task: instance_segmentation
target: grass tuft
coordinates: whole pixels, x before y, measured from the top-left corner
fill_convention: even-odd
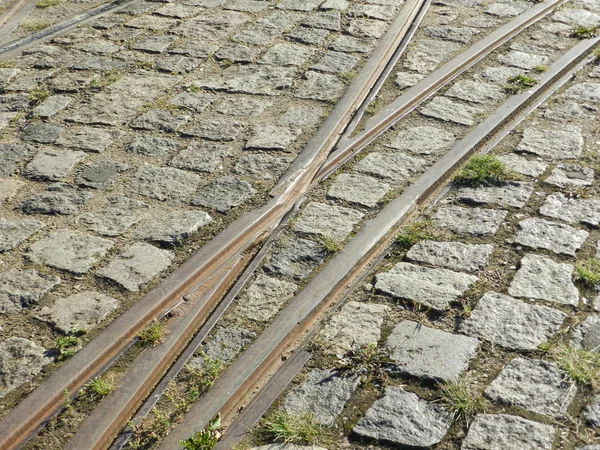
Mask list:
[[[581,284],[586,287],[592,288],[600,286],[600,260],[594,258],[585,260],[576,264],[575,271],[575,279]]]
[[[162,322],[155,320],[152,323],[138,334],[138,344],[142,346],[155,346],[163,342],[165,337],[167,333]]]
[[[324,236],[319,239],[321,245],[326,252],[331,254],[339,252],[343,247],[341,242],[333,238],[325,236]]]
[[[36,3],[36,7],[42,9],[50,7],[59,5],[60,1],[61,0],[38,0]]]
[[[544,65],[537,65],[533,67],[533,71],[537,73],[543,73],[547,71],[548,69],[548,67]]]
[[[475,155],[469,161],[454,178],[455,183],[466,185],[479,185],[497,183],[508,180],[509,174],[504,164],[496,157],[492,155]]]
[[[531,87],[537,84],[538,80],[534,78],[524,74],[517,75],[508,79],[508,85],[504,85],[504,91],[512,95],[520,93],[524,89]],[[542,72],[546,70],[545,66],[535,66],[539,68],[545,67],[541,70]]]
[[[88,392],[95,396],[102,398],[107,396],[111,392],[115,389],[115,385],[113,380],[103,377],[98,376],[88,383],[86,387]]]
[[[75,352],[75,347],[77,347],[79,343],[79,339],[75,337],[71,336],[65,336],[63,337],[57,337],[55,341],[57,353],[58,353],[57,360],[62,361],[72,357]]]
[[[420,220],[404,227],[400,231],[396,236],[395,241],[398,246],[403,250],[407,250],[416,243],[422,240],[429,240],[433,239],[433,235],[428,230],[431,225],[430,221],[426,220]]]
[[[180,441],[180,445],[182,445],[185,450],[212,450],[222,434],[220,432],[221,426],[221,422],[219,414],[216,418],[212,419],[204,429],[196,432],[189,438],[183,441]]]
[[[283,410],[277,410],[264,420],[264,433],[271,441],[287,444],[311,445],[318,444],[324,434],[324,427],[317,422],[314,415],[311,413],[295,414],[289,413]]]
[[[38,86],[29,93],[29,99],[37,105],[37,104],[41,103],[45,100],[50,96],[50,92],[49,91],[45,85],[42,85]]]
[[[549,354],[551,357],[567,374],[570,378],[579,384],[584,385],[588,385],[595,389],[600,388],[600,354],[583,348],[576,348],[565,345],[561,345],[550,349]]]
[[[363,382],[371,381],[380,382],[385,381],[387,377],[386,366],[393,363],[386,351],[375,344],[369,344],[349,351],[344,354],[336,368],[341,371],[344,376],[359,376]]]
[[[479,393],[475,391],[466,378],[462,378],[455,382],[441,385],[441,401],[449,410],[454,421],[464,420],[468,424],[473,417],[479,413],[484,411],[489,407],[489,402]]]
[[[575,37],[579,39],[588,39],[596,37],[597,35],[598,28],[594,27],[589,27],[579,26],[575,28],[571,31],[570,37]]]

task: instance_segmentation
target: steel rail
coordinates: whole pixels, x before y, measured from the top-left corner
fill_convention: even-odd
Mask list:
[[[63,406],[65,390],[71,395],[111,363],[116,355],[149,323],[193,290],[236,254],[242,254],[278,225],[284,216],[311,186],[310,182],[335,145],[353,114],[368,94],[415,17],[423,0],[408,0],[367,62],[318,131],[309,141],[298,156],[305,162],[311,162],[301,169],[283,177],[288,180],[284,188],[264,206],[243,215],[228,226],[134,305],[111,323],[104,331],[86,345],[7,414],[0,422],[0,448],[8,450],[17,447]]]
[[[435,193],[442,184],[447,183],[454,172],[469,156],[480,150],[487,150],[505,136],[542,102],[572,77],[574,73],[596,57],[588,56],[600,38],[595,38],[577,44],[549,67],[548,71],[541,76],[539,84],[527,91],[510,98],[423,174],[397,198],[389,204],[376,216],[367,222],[359,232],[315,277],[300,293],[296,295],[263,332],[239,357],[190,411],[182,422],[161,443],[158,450],[171,450],[181,447],[179,443],[201,429],[218,413],[225,417],[233,414],[246,394],[259,383],[266,373],[273,370],[284,351],[293,348],[312,327],[321,320],[324,313],[372,264],[375,259],[388,247],[400,225]]]
[[[474,44],[466,50],[410,88],[403,94],[368,120],[362,133],[350,139],[332,153],[317,175],[317,179],[321,180],[327,177],[371,143],[379,136],[454,79],[509,40],[550,13],[556,8],[569,0],[546,0],[545,2],[535,5],[508,23],[500,27]]]

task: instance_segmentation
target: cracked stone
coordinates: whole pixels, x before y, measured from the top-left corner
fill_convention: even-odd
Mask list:
[[[594,315],[590,315],[579,325],[574,328],[571,340],[571,345],[577,348],[581,348],[598,353],[600,353],[600,316]]]
[[[309,106],[299,105],[297,106],[293,106],[285,112],[278,122],[279,125],[293,127],[305,128],[317,125],[326,112],[321,106]]]
[[[543,424],[515,416],[504,414],[479,414],[474,419],[462,444],[461,450],[504,450],[508,449],[531,450],[552,450],[555,430],[551,425]]]
[[[144,223],[137,227],[135,234],[137,238],[174,245],[179,244],[190,237],[201,228],[211,222],[212,218],[204,211],[177,211],[161,217],[156,221]]]
[[[600,83],[585,82],[583,83],[576,84],[568,89],[565,93],[565,97],[576,101],[598,103],[600,102]]]
[[[129,184],[129,188],[135,193],[156,199],[162,201],[174,201],[183,202],[189,199],[197,189],[201,181],[199,176],[179,169],[148,166],[141,166]]]
[[[505,95],[500,87],[490,84],[467,80],[461,80],[456,83],[444,94],[449,97],[454,97],[459,99],[476,103],[493,103],[504,99]]]
[[[28,258],[34,263],[39,264],[43,264],[77,274],[81,274],[85,273],[102,258],[106,255],[108,251],[113,245],[112,241],[76,231],[66,230],[61,230],[50,233],[48,237],[38,241],[31,245],[27,253]]]
[[[276,180],[286,169],[293,160],[289,158],[273,157],[263,154],[244,155],[237,161],[232,171],[236,174],[250,176],[260,179],[269,180]]]
[[[293,68],[247,65],[249,66],[233,66],[221,72],[218,77],[199,80],[193,83],[197,87],[234,93],[241,93],[257,95],[279,95],[285,89],[290,89],[297,74],[297,69]]]
[[[239,134],[243,131],[246,126],[244,122],[239,121],[226,118],[218,118],[201,120],[193,124],[183,131],[183,134],[198,137],[209,140],[218,141],[232,141],[236,139]]]
[[[109,200],[107,207],[83,214],[76,218],[73,223],[104,236],[118,236],[126,232],[132,226],[140,220],[144,210],[148,208],[147,204],[141,201],[122,197],[117,197]]]
[[[548,178],[543,182],[560,187],[569,187],[580,188],[588,186],[591,186],[594,180],[594,169],[573,164],[571,165],[560,165],[553,170]]]
[[[277,251],[272,254],[268,262],[263,268],[266,272],[299,280],[306,278],[312,271],[325,260],[327,253],[321,244],[310,240],[295,237],[289,240]]]
[[[7,272],[0,274],[0,314],[19,313],[23,309],[33,304],[37,304],[44,296],[44,295],[61,282],[60,278],[54,275],[44,274],[31,269],[20,271],[16,269],[12,269]]]
[[[247,346],[256,338],[256,333],[242,328],[231,327],[233,328],[221,328],[215,333],[214,337],[202,346],[201,351],[201,356],[192,358],[187,365],[192,368],[203,369],[207,358],[212,361],[218,361],[223,364],[227,364],[231,361]]]
[[[58,298],[51,306],[43,307],[39,312],[40,318],[49,322],[65,333],[74,332],[82,330],[90,330],[94,328],[119,307],[119,301],[102,293],[93,291],[84,291],[65,298]]]
[[[480,236],[492,235],[496,233],[507,215],[507,211],[489,209],[473,208],[451,207],[444,207],[438,209],[433,218],[436,225],[454,232],[463,233]]]
[[[549,250],[555,253],[575,256],[575,252],[580,248],[587,238],[589,233],[583,230],[576,229],[567,225],[547,221],[542,219],[528,218],[518,223],[518,231],[514,241],[517,244],[521,244],[533,248],[539,248]]]
[[[363,218],[364,214],[356,210],[337,206],[331,206],[315,202],[311,202],[306,207],[295,223],[294,228],[295,232],[310,234],[315,234],[341,242],[345,240],[349,234],[353,231],[355,225],[359,223]]]
[[[37,376],[45,365],[51,363],[52,359],[48,354],[46,349],[27,339],[18,337],[11,337],[0,344],[0,398],[1,398],[24,383],[31,380]]]
[[[487,292],[480,300],[467,319],[460,325],[460,332],[472,336],[487,340],[508,349],[523,351],[534,351],[538,350],[539,345],[545,342],[557,333],[567,316],[562,312],[549,307],[530,304],[499,293]]]
[[[319,61],[311,66],[311,69],[325,72],[338,73],[350,73],[354,68],[360,59],[354,56],[341,52],[328,51]]]
[[[60,150],[45,150],[36,154],[32,161],[24,168],[23,175],[33,179],[54,181],[58,181],[66,178],[72,169],[86,157],[85,153],[80,151]]]
[[[446,122],[453,122],[459,124],[470,126],[474,125],[478,121],[478,117],[482,115],[485,111],[481,109],[455,102],[445,97],[438,96],[433,98],[426,106],[421,109],[421,113],[426,116],[436,118]]]
[[[417,126],[399,132],[391,138],[389,147],[404,151],[409,151],[413,153],[426,155],[439,153],[443,150],[447,149],[455,142],[455,138],[453,134],[440,128],[429,126]]]
[[[577,388],[574,382],[569,378],[553,364],[545,361],[516,358],[505,366],[498,376],[485,391],[485,395],[492,400],[503,404],[520,407],[538,414],[554,417],[559,419],[563,418],[571,402],[577,393]]]
[[[137,242],[122,250],[120,254],[113,259],[106,267],[97,271],[98,275],[103,276],[112,280],[119,284],[127,290],[136,292],[140,290],[141,286],[148,282],[157,275],[168,268],[175,256],[172,252],[159,249],[149,244]]]
[[[526,205],[533,191],[533,185],[529,183],[516,182],[512,182],[497,186],[482,186],[474,188],[468,187],[459,188],[457,195],[457,199],[462,202],[473,205],[485,205],[489,204],[507,207],[512,207],[521,208]]]
[[[421,241],[411,247],[406,256],[409,260],[459,271],[474,272],[480,270],[486,265],[488,260],[494,249],[493,245],[487,244],[475,245],[477,244],[465,244],[458,242],[449,242]]]
[[[24,145],[9,143],[0,143],[0,177],[7,177],[14,173],[19,164],[29,153],[30,149],[28,146]]]
[[[503,163],[511,170],[520,174],[533,177],[538,177],[546,170],[547,164],[541,161],[529,160],[523,157],[513,154],[499,156],[498,159]]]
[[[403,67],[406,69],[417,72],[423,75],[427,75],[440,65],[444,61],[448,60],[455,53],[460,49],[460,45],[452,42],[420,39],[407,54]]]
[[[182,126],[189,121],[191,117],[187,115],[176,115],[169,111],[157,110],[150,110],[140,116],[129,124],[131,127],[136,129],[157,130],[167,132],[175,132]]]
[[[0,252],[4,252],[12,249],[31,236],[46,226],[44,223],[34,220],[22,220],[16,221],[0,220]]]
[[[344,377],[332,370],[324,370],[316,369],[308,373],[303,382],[295,387],[288,393],[283,401],[283,407],[288,413],[295,414],[310,413],[314,415],[316,421],[324,426],[332,426],[335,420],[360,384],[360,379],[356,376]]]
[[[358,303],[353,301],[345,304],[339,312],[335,314],[323,328],[318,337],[323,346],[328,350],[338,355],[342,355],[349,350],[356,349],[368,345],[376,345],[380,338],[380,330],[384,320],[390,307],[386,305]]]
[[[36,194],[21,202],[19,208],[24,212],[28,214],[70,215],[76,213],[85,202],[93,197],[92,193],[84,192],[79,189],[69,185],[61,183],[56,183],[51,185],[43,192]]]
[[[259,61],[259,63],[271,65],[278,67],[283,66],[302,66],[315,53],[315,49],[300,45],[288,43],[283,43],[281,44],[277,44],[269,48]]]
[[[277,313],[282,305],[294,296],[297,289],[297,285],[288,281],[280,280],[261,274],[259,274],[247,290],[243,300],[237,307],[237,314],[242,317],[257,321],[267,321]]]
[[[57,140],[64,126],[41,122],[33,122],[24,127],[21,133],[21,139],[28,142],[33,142],[45,144],[52,144]]]
[[[255,117],[262,115],[266,108],[270,107],[272,103],[264,100],[252,98],[244,98],[238,97],[236,98],[226,98],[214,109],[220,113],[234,116]]]
[[[408,263],[400,262],[387,272],[378,274],[376,278],[375,289],[396,298],[413,301],[438,310],[445,310],[450,303],[456,300],[462,295],[478,280],[477,276],[452,271],[444,269],[434,269],[423,267]]]
[[[449,411],[443,406],[420,399],[416,394],[407,392],[398,387],[386,387],[384,397],[376,401],[366,414],[353,428],[353,432],[363,436],[406,446],[415,447],[430,447],[441,441],[449,431],[452,421]]]
[[[542,215],[565,221],[571,223],[583,223],[595,226],[600,225],[600,200],[572,198],[564,196],[562,193],[555,193],[547,197],[540,209]]]
[[[122,131],[114,129],[106,129],[83,126],[78,127],[70,127],[64,130],[56,142],[56,144],[80,150],[100,153],[107,149],[114,141],[118,139],[124,134]]]
[[[169,165],[177,168],[202,172],[214,173],[215,171],[223,169],[223,159],[229,156],[230,148],[226,145],[203,141],[192,141],[187,148],[181,151],[170,161]]]
[[[580,157],[583,147],[584,141],[583,137],[578,129],[571,127],[559,127],[556,125],[549,125],[544,129],[528,127],[524,130],[522,141],[517,145],[516,151],[536,154],[542,157],[553,159],[574,159]]]
[[[32,114],[41,118],[48,118],[53,116],[59,112],[67,107],[71,103],[71,98],[67,96],[61,95],[55,95],[49,97],[45,100],[39,105],[32,110]]]
[[[297,97],[316,100],[327,101],[335,101],[341,96],[345,88],[344,84],[334,75],[323,74],[316,72],[310,71],[305,74],[305,80],[297,90],[295,94]]]
[[[288,151],[292,151],[288,148],[301,133],[301,129],[296,129],[277,126],[261,125],[253,128],[252,135],[248,140],[246,144],[246,149],[276,150]]]
[[[132,153],[140,154],[153,157],[165,157],[175,152],[180,146],[178,142],[171,139],[152,136],[136,136],[127,148],[126,151]]]
[[[225,212],[234,207],[241,205],[251,198],[257,191],[248,183],[231,176],[224,176],[213,181],[207,185],[201,187],[198,193],[193,199],[191,203],[196,206],[202,206],[214,209],[220,212]]]
[[[375,207],[384,197],[390,189],[389,185],[367,176],[355,174],[341,174],[334,181],[327,193],[327,197],[361,205],[369,207]]]
[[[478,340],[470,337],[458,335],[427,327],[412,321],[401,321],[393,330],[385,343],[390,352],[390,357],[396,364],[394,369],[403,375],[446,382],[456,382],[459,378],[468,368],[469,361],[474,357],[479,347]]]
[[[117,176],[121,173],[131,168],[130,166],[121,163],[109,161],[99,161],[99,162],[88,165],[82,170],[76,180],[77,185],[99,189],[108,189],[114,185]]]
[[[404,181],[421,172],[427,164],[425,160],[420,158],[401,153],[384,153],[374,152],[369,154],[358,162],[356,169],[360,172],[385,178],[391,179],[395,181]]]
[[[195,92],[182,92],[171,99],[169,103],[170,105],[174,105],[180,108],[184,108],[193,112],[200,113],[206,109],[211,104],[218,99],[218,95]]]

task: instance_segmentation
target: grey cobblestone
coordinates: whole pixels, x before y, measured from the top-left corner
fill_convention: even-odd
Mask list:
[[[515,243],[525,245],[529,247],[549,250],[558,254],[564,254],[574,256],[576,251],[580,248],[587,238],[589,233],[583,230],[576,229],[566,225],[535,218],[529,218],[519,222],[517,234],[515,238]]]
[[[470,272],[474,272],[482,269],[486,264],[494,248],[491,244],[486,244],[477,245],[471,244],[465,244],[458,242],[450,242],[420,241],[409,250],[406,256],[409,260],[455,270]]]

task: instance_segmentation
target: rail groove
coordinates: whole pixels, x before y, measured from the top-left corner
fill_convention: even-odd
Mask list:
[[[225,417],[233,415],[242,402],[248,398],[246,394],[264,382],[280,363],[280,355],[302,344],[308,332],[322,321],[326,311],[333,307],[355,282],[371,269],[391,242],[399,226],[422,205],[435,196],[437,190],[447,183],[454,172],[473,153],[488,151],[552,94],[572,77],[574,73],[596,58],[589,54],[600,41],[600,37],[578,43],[549,67],[548,71],[541,76],[539,84],[527,91],[510,98],[423,174],[396,199],[389,204],[374,218],[366,222],[355,238],[351,240],[279,314],[274,321],[229,368],[191,410],[180,425],[172,431],[159,446],[160,450],[179,448],[178,443],[202,428],[218,413]]]

